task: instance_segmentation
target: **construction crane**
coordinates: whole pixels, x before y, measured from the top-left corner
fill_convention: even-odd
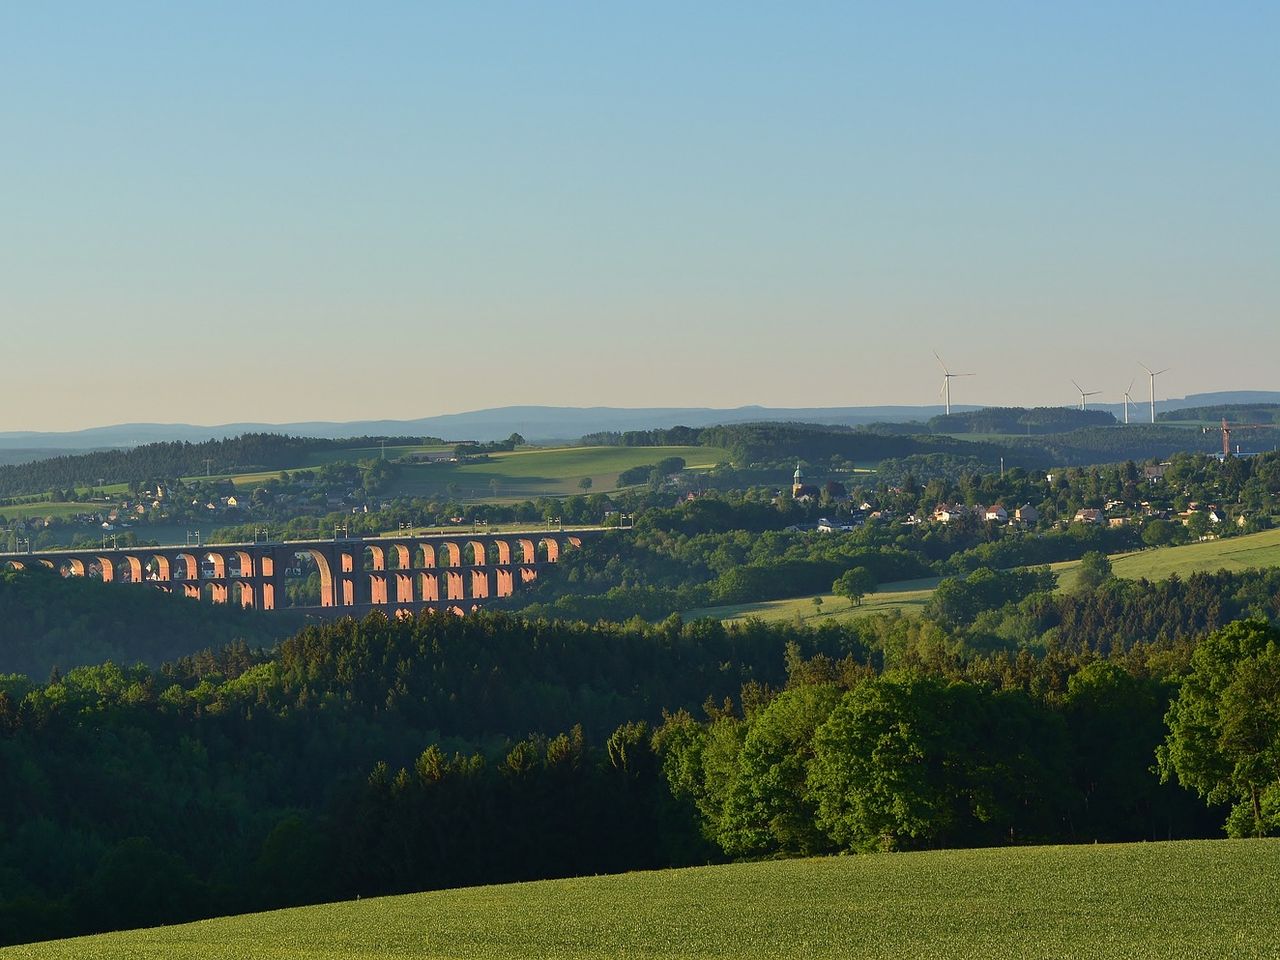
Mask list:
[[[1223,417],[1220,428],[1222,441],[1222,455],[1224,459],[1231,456],[1231,437],[1234,431],[1242,430],[1274,428],[1277,424],[1229,424],[1227,420]],[[1208,433],[1212,428],[1204,427],[1201,432]]]

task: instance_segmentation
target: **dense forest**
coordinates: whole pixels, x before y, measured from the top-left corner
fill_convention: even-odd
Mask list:
[[[1263,404],[1232,404],[1196,407],[1186,407],[1161,412],[1156,415],[1157,421],[1206,421],[1211,423],[1224,418],[1233,424],[1243,423],[1280,424],[1280,404]]]
[[[239,645],[162,668],[81,667],[42,685],[15,676],[0,681],[0,939],[9,942],[298,903],[443,886],[715,861],[721,858],[833,851],[1198,836],[1275,831],[1280,774],[1263,756],[1242,779],[1230,762],[1251,757],[1248,744],[1216,747],[1182,718],[1207,719],[1205,703],[1234,704],[1236,687],[1280,682],[1277,631],[1257,621],[1220,629],[1206,646],[1170,628],[1152,642],[1013,651],[982,652],[957,635],[899,618],[875,618],[819,627],[668,620],[659,625],[556,622],[484,613],[466,618],[430,615],[394,623],[380,616],[306,629],[266,656]],[[1258,720],[1225,711],[1218,723]]]
[[[1066,432],[1086,427],[1115,425],[1117,421],[1111,413],[1100,410],[1080,410],[1064,407],[992,407],[974,411],[963,411],[931,418],[928,422],[929,430],[934,433],[1019,434],[1036,435]]]
[[[24,570],[0,570],[0,673],[18,673],[37,678],[47,677],[51,671],[110,661],[131,665],[141,663],[154,667],[207,648],[218,649],[239,641],[253,647],[270,647],[299,628],[304,620],[287,612],[266,613],[244,610],[234,606],[195,601],[142,587],[105,584],[95,579],[65,578],[43,568]]]

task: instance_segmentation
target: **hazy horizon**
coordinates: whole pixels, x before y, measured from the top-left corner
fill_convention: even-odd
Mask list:
[[[510,405],[672,407],[936,405],[939,352],[953,371],[978,374],[952,385],[956,405],[1072,405],[1074,379],[1105,403],[1148,392],[1138,360],[1163,369],[1158,396],[1277,387],[1280,122],[1274,52],[1280,7],[1242,4],[1135,4],[1120,8],[811,6],[763,11],[722,4],[621,8],[574,4],[445,9],[393,3],[367,8],[291,3],[194,8],[131,3],[10,6],[0,14],[3,150],[0,154],[0,303],[6,336],[0,432],[70,430],[116,423],[411,419]]]

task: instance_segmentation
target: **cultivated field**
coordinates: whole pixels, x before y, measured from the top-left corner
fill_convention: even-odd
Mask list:
[[[263,960],[358,958],[631,958],[864,958],[868,960],[987,960],[991,958],[1133,960],[1164,958],[1278,958],[1280,948],[1280,839],[1014,848],[793,860],[467,889],[357,901],[0,950],[0,958]]]

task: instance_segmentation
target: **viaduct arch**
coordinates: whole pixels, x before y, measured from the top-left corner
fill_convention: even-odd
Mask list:
[[[66,576],[98,577],[101,581],[143,585],[192,598],[262,610],[289,608],[285,576],[303,557],[319,576],[319,602],[294,605],[290,608],[341,615],[381,610],[397,617],[427,609],[464,613],[493,600],[513,595],[520,586],[537,580],[540,571],[559,561],[564,551],[606,534],[606,527],[569,531],[518,531],[511,533],[465,533],[301,541],[100,549],[52,550],[0,555],[0,568],[48,567]]]

